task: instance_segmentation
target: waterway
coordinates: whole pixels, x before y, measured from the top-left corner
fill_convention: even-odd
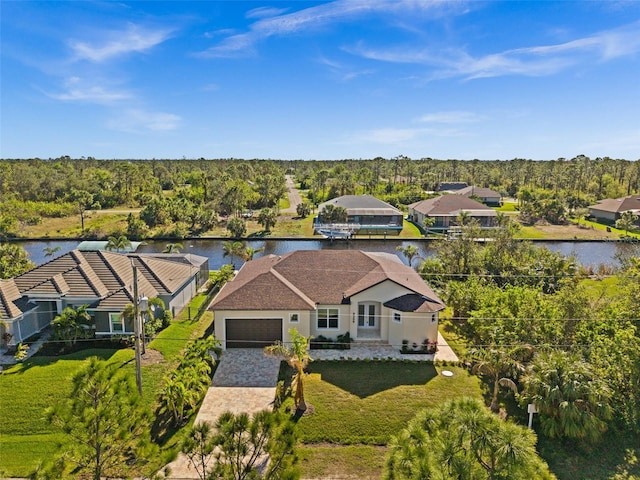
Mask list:
[[[426,258],[434,254],[433,243],[422,240],[397,240],[393,239],[379,240],[360,239],[331,241],[318,239],[252,240],[245,241],[251,247],[263,250],[256,254],[255,258],[267,254],[281,255],[296,250],[347,249],[382,252],[398,254],[406,264],[406,260],[397,250],[398,246],[416,245],[419,250],[419,256]],[[631,246],[627,244],[614,242],[560,241],[539,241],[534,244],[567,255],[574,254],[581,265],[596,267],[601,264],[613,266],[617,266],[616,254]],[[242,260],[224,256],[222,245],[225,240],[217,239],[188,239],[181,242],[184,248],[181,253],[192,253],[210,258],[210,269],[218,269],[222,264],[232,262],[237,268],[242,264]],[[45,248],[61,247],[56,256],[66,253],[76,248],[80,241],[73,240],[53,241],[25,241],[19,243],[29,254],[32,261],[39,265],[49,260],[45,255]],[[149,241],[139,247],[138,253],[158,253],[164,250],[169,241]]]

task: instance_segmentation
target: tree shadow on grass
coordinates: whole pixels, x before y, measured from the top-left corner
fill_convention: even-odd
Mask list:
[[[323,381],[330,383],[362,399],[378,393],[404,385],[424,385],[437,376],[437,372],[432,363],[422,362],[372,361],[343,361],[339,362],[313,362],[307,370],[311,373],[320,374]]]
[[[45,367],[53,364],[61,360],[84,360],[94,356],[104,360],[109,359],[118,351],[122,348],[88,348],[67,354],[54,356],[34,355],[23,362],[13,366],[8,367],[3,371],[3,375],[23,374],[32,367]]]

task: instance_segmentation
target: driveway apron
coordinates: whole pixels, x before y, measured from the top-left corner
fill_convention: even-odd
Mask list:
[[[265,409],[271,409],[274,401],[280,363],[279,359],[265,356],[261,349],[230,349],[223,352],[212,381],[212,385],[208,390],[195,420],[195,424],[203,422],[214,423],[222,413],[229,411],[235,414],[242,413],[252,414]],[[171,474],[166,478],[175,479],[195,479],[199,478],[196,471],[192,468],[184,455],[180,454],[178,458],[168,466]]]

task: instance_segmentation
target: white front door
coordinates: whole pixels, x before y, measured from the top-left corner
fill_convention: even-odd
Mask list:
[[[358,326],[362,328],[376,328],[376,305],[372,303],[362,303],[358,305]]]

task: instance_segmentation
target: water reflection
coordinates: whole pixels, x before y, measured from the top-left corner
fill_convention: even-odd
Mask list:
[[[418,249],[418,255],[424,259],[434,254],[433,243],[422,240],[375,240],[361,239],[332,241],[316,239],[286,240],[260,240],[244,241],[247,245],[255,249],[264,249],[253,258],[269,254],[281,255],[295,250],[346,249],[382,252],[397,254],[405,264],[408,260],[395,249],[399,246],[415,245]],[[574,254],[581,265],[596,267],[600,264],[616,265],[615,254],[628,249],[630,245],[613,242],[559,242],[546,241],[534,243],[566,255]],[[183,253],[192,253],[210,258],[210,269],[217,269],[225,263],[233,263],[237,268],[243,263],[241,259],[225,257],[222,248],[224,240],[212,239],[182,240]],[[19,243],[30,255],[31,260],[40,265],[51,258],[45,256],[45,248],[61,247],[55,256],[59,256],[76,248],[80,241],[28,241]],[[138,252],[162,252],[170,241],[150,241],[139,248]]]

